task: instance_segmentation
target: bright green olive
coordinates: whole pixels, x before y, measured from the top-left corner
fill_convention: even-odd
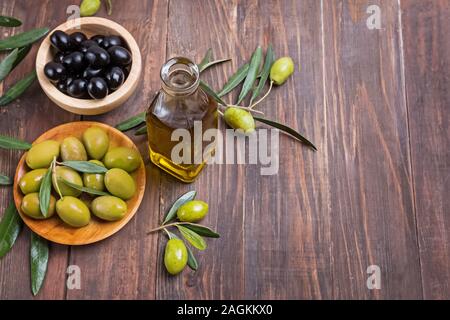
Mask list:
[[[99,10],[101,3],[101,1],[99,0],[84,0],[81,2],[80,9],[80,15],[84,17],[87,16],[92,16]]]
[[[193,200],[187,202],[181,206],[180,207],[177,212],[178,219],[181,221],[188,222],[197,222],[201,220],[207,215],[208,211],[208,205],[206,202],[198,200]]]
[[[19,186],[23,194],[27,194],[37,192],[39,191],[42,180],[47,172],[48,169],[36,169],[26,173],[20,180],[19,182]]]
[[[95,198],[91,204],[91,209],[93,214],[100,218],[104,220],[111,221],[116,221],[122,219],[125,215],[127,211],[127,204],[121,199],[117,197],[111,196],[102,196]]]
[[[239,108],[230,107],[225,110],[224,114],[224,118],[227,124],[231,127],[235,129],[240,129],[247,133],[252,133],[255,129],[255,122],[253,117],[250,112]]]
[[[78,139],[74,137],[66,137],[61,144],[61,157],[63,161],[87,161],[87,154],[84,146],[79,139]]]
[[[165,266],[167,270],[171,275],[175,275],[181,272],[185,268],[188,259],[188,255],[186,247],[183,241],[179,239],[170,239],[167,244],[165,249],[164,262]]]
[[[136,189],[135,181],[126,171],[119,168],[114,168],[109,170],[105,175],[104,181],[106,188],[111,194],[124,200],[128,200],[128,199],[132,198],[135,193]]]
[[[83,182],[84,186],[93,189],[100,191],[104,191],[105,187],[104,182],[104,174],[83,173]],[[104,166],[102,162],[97,160],[92,160],[88,161],[101,166],[105,167]]]
[[[45,219],[49,218],[54,215],[55,209],[55,204],[56,200],[52,195],[50,198],[50,203],[47,217],[43,216],[40,209],[39,195],[36,191],[36,193],[30,193],[24,196],[22,200],[21,209],[23,213],[30,217],[34,219]]]
[[[270,79],[277,85],[282,85],[289,77],[294,71],[295,67],[294,66],[293,60],[289,57],[283,57],[275,61],[271,68],[270,73]]]
[[[82,140],[88,154],[90,158],[97,160],[102,159],[109,147],[109,138],[105,131],[97,127],[89,127],[83,134]]]
[[[131,172],[135,170],[140,166],[141,162],[141,158],[139,152],[133,149],[124,147],[117,147],[113,148],[106,153],[104,160],[105,165],[108,169],[115,168],[119,168],[124,170],[128,172]]]
[[[60,152],[60,143],[56,141],[52,140],[47,140],[32,146],[32,147],[28,152],[26,158],[26,162],[29,168],[34,169],[44,168],[48,168],[53,160],[54,157],[58,157]]]
[[[58,192],[56,185],[56,182],[58,182],[58,186],[60,191],[63,196],[73,196],[78,197],[81,193],[81,191],[67,185],[59,179],[67,180],[67,181],[80,186],[83,186],[82,178],[76,171],[72,169],[67,167],[57,166],[55,169],[56,175],[52,175],[52,181],[54,189]]]
[[[89,209],[85,203],[79,199],[75,197],[70,196],[66,196],[56,202],[56,211],[58,215],[64,222],[73,227],[82,227],[87,225],[90,221],[90,213]]]

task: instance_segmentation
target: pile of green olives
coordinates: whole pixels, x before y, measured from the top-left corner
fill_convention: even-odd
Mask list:
[[[132,198],[136,192],[136,183],[131,173],[140,167],[142,161],[139,152],[131,148],[123,147],[112,147],[107,133],[99,127],[94,126],[87,129],[82,135],[81,139],[73,136],[66,137],[61,141],[49,140],[33,145],[26,155],[26,163],[30,170],[20,178],[18,185],[24,195],[21,206],[22,212],[33,219],[46,219],[52,217],[56,211],[60,219],[72,227],[79,228],[88,225],[91,219],[91,213],[99,219],[107,221],[116,221],[122,219],[128,210],[126,201]],[[47,218],[41,213],[39,192],[44,178],[51,168],[51,181],[53,188]],[[63,165],[65,161],[87,161],[106,168],[106,173],[83,173]],[[80,187],[87,188],[92,191],[87,193],[64,182],[65,181]],[[58,162],[52,169],[53,158],[64,161]],[[92,190],[99,191],[102,195],[94,197]],[[60,200],[56,200],[57,195],[61,196]]]
[[[114,35],[96,35],[88,39],[84,33],[80,32],[75,32],[69,35],[59,29],[51,34],[50,41],[54,49],[57,50],[53,57],[53,61],[48,62],[44,68],[44,72],[47,78],[57,86],[58,90],[75,98],[79,98],[84,99],[88,98],[97,99],[102,99],[119,88],[124,82],[130,70],[132,59],[131,53],[127,48],[126,44],[122,37]]]

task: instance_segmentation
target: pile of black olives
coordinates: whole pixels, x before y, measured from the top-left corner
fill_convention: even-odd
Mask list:
[[[112,35],[108,36],[96,35],[88,39],[85,34],[78,32],[73,33],[69,35],[62,31],[58,30],[51,35],[50,40],[52,45],[57,51],[54,55],[53,61],[47,63],[44,68],[44,72],[48,79],[53,82],[60,91],[75,98],[84,98],[102,99],[112,92],[118,89],[124,82],[129,72],[131,66],[132,60],[131,54],[127,48],[124,40],[119,36]]]

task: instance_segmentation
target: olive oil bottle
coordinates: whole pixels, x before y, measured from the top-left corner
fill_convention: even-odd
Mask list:
[[[203,133],[209,129],[217,129],[218,125],[217,104],[214,99],[205,93],[199,86],[199,71],[197,65],[186,58],[179,57],[168,60],[162,67],[161,72],[162,88],[155,97],[148,110],[146,119],[150,157],[153,163],[165,171],[184,182],[193,182],[205,165],[208,159],[204,156],[204,152],[211,143],[210,141],[203,142]],[[181,152],[173,152],[180,149],[179,145],[182,140],[179,136],[178,132],[189,138]],[[183,161],[174,158],[173,154],[177,155],[181,154]],[[209,156],[213,154],[214,150],[210,148]],[[176,129],[184,129],[178,131],[174,133]]]

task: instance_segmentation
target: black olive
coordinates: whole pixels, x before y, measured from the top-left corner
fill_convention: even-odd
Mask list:
[[[70,37],[64,32],[60,30],[56,30],[58,31],[53,32],[51,36],[50,37],[51,44],[60,51],[65,52],[72,50],[73,46]]]
[[[110,56],[106,50],[97,46],[91,46],[87,51],[85,54],[85,57],[88,62],[93,68],[98,69],[104,67],[110,63]]]
[[[113,46],[123,46],[124,42],[121,37],[113,35],[111,36],[106,36],[104,39],[104,40],[101,45],[103,48],[107,49]]]
[[[79,48],[81,45],[83,41],[87,40],[87,39],[86,35],[81,32],[77,32],[70,34],[70,38],[73,46],[77,48]]]
[[[70,76],[68,77],[67,77],[63,80],[66,88],[67,91],[67,89],[76,78]]]
[[[66,74],[66,70],[64,66],[62,64],[55,62],[51,61],[46,64],[44,68],[44,72],[48,79],[52,81],[57,81],[64,78]]]
[[[89,39],[82,42],[80,46],[80,50],[82,53],[86,53],[89,47],[94,46],[98,46],[97,42],[94,41]]]
[[[62,80],[58,81],[58,82],[56,86],[58,90],[64,93],[66,93],[66,89],[67,89],[65,80]]]
[[[86,67],[86,63],[84,57],[84,56],[81,52],[75,51],[64,57],[63,61],[63,65],[68,69],[72,71],[77,72],[81,71]]]
[[[117,90],[123,83],[125,79],[125,76],[123,70],[119,67],[112,67],[112,68],[108,70],[105,76],[106,81],[110,90]]]
[[[55,54],[53,61],[58,63],[62,63],[64,57],[64,53],[63,53],[59,51]]]
[[[128,50],[122,47],[118,46],[114,46],[110,48],[109,47],[108,52],[111,58],[111,62],[116,65],[121,65],[123,66],[128,65],[132,62],[131,54]]]
[[[87,91],[87,87],[88,83],[87,80],[83,79],[76,79],[71,82],[71,83],[67,88],[67,93],[71,96],[77,98],[81,98],[85,95]]]
[[[91,67],[87,67],[84,71],[82,75],[83,78],[86,79],[90,79],[93,77],[98,77],[102,75],[103,71],[103,69],[95,69]]]
[[[108,89],[106,81],[102,78],[98,77],[94,77],[89,81],[88,88],[88,92],[91,97],[95,99],[102,99],[108,95]]]
[[[94,41],[100,46],[101,46],[103,42],[105,37],[102,35],[96,35],[90,38],[90,39]]]

